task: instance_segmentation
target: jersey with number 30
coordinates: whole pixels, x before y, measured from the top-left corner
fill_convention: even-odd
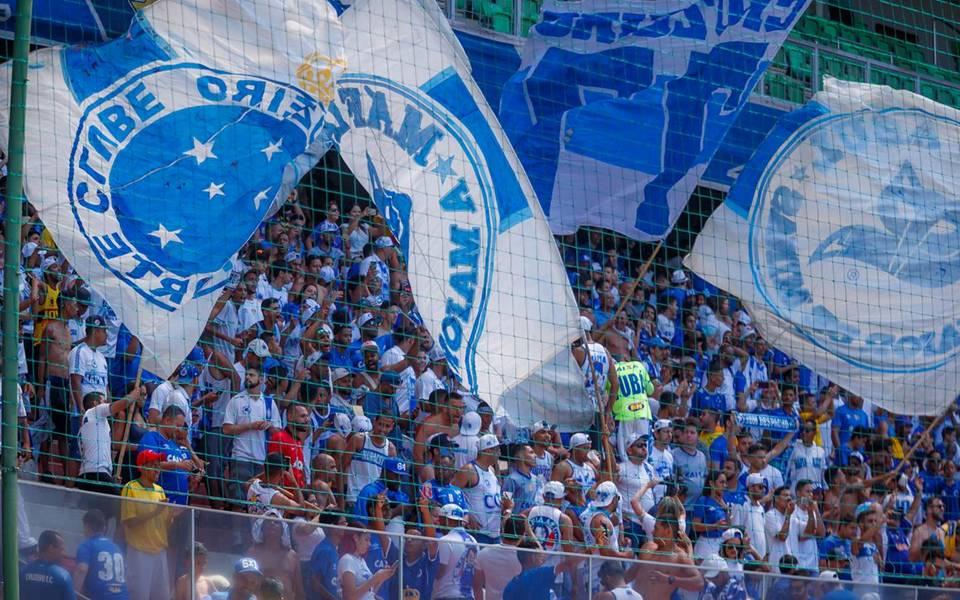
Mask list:
[[[101,536],[87,539],[78,546],[75,560],[79,564],[86,564],[88,568],[83,585],[84,589],[84,594],[92,600],[128,600],[128,591],[125,579],[124,557],[118,546],[106,537]]]

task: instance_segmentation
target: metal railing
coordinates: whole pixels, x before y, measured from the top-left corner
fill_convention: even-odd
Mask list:
[[[158,504],[23,481],[19,482],[20,492],[21,561],[29,558],[28,547],[45,531],[54,531],[63,538],[65,551],[61,564],[76,571],[77,550],[84,541],[101,534],[116,544],[118,558],[111,557],[111,570],[97,564],[88,564],[87,573],[96,573],[101,580],[108,574],[128,586],[130,600],[143,600],[144,577],[151,581],[149,589],[169,587],[171,598],[178,580],[185,577],[190,599],[196,598],[198,585],[209,593],[231,581],[238,561],[246,557],[258,558],[263,576],[281,581],[288,599],[321,597],[304,588],[312,585],[311,562],[329,566],[328,562],[316,560],[313,550],[323,539],[344,536],[338,540],[338,557],[355,552],[353,537],[369,533],[359,528],[220,511],[199,507],[169,505],[154,518],[167,520],[161,527],[166,533],[165,548],[152,554],[143,552],[138,530],[122,526],[123,518],[134,512],[131,506],[143,509],[157,508]],[[842,586],[860,599],[915,600],[950,592],[933,588],[883,584],[865,584],[761,572],[731,562],[720,579],[696,566],[702,586],[722,584],[724,580],[737,579],[751,598],[821,598],[828,592]],[[598,574],[604,562],[617,562],[633,579],[631,585],[647,598],[657,597],[650,592],[662,588],[670,572],[682,577],[684,572],[664,563],[559,552],[542,552],[535,562],[553,566],[576,561],[576,567],[554,581],[559,598],[592,599],[604,586]],[[379,588],[378,598],[390,600],[417,596],[400,592],[422,583],[415,572],[422,553],[430,550],[428,542],[438,541],[406,533],[403,524],[392,520],[384,533],[371,532],[376,538],[364,557],[372,573],[399,563],[396,573]],[[504,584],[521,571],[519,559],[514,565],[509,559],[515,548],[478,544],[474,550],[501,555],[497,571],[483,574],[488,585]],[[85,515],[96,508],[106,517],[106,531],[96,533],[85,524]],[[703,587],[693,588],[689,580],[681,597],[698,597]],[[486,556],[475,561],[475,569],[482,570]],[[80,582],[80,598],[89,593]],[[167,579],[156,579],[164,571],[168,574]],[[154,569],[144,573],[145,564]]]

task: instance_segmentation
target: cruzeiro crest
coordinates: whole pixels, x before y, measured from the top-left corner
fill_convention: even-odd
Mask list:
[[[172,64],[148,67],[119,80],[87,102],[73,145],[67,192],[76,220],[97,259],[130,287],[153,304],[172,312],[188,300],[214,292],[230,280],[230,257],[241,247],[269,210],[282,186],[295,185],[301,172],[313,166],[305,155],[323,122],[324,108],[299,88],[257,77],[216,71],[194,64]]]
[[[775,154],[759,182],[750,215],[750,257],[755,283],[771,309],[815,345],[862,369],[894,373],[920,372],[939,368],[955,357],[960,346],[957,299],[960,293],[960,123],[916,109],[898,108],[825,115],[802,126]]]

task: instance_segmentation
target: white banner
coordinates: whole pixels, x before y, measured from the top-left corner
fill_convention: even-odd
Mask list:
[[[827,80],[824,91],[806,106],[783,118],[754,156],[723,204],[709,220],[685,264],[715,285],[743,299],[760,331],[771,343],[821,375],[891,411],[902,414],[935,415],[956,399],[960,385],[960,215],[960,112],[909,92],[884,87]]]
[[[446,23],[416,0],[360,0],[342,14],[348,69],[338,82],[337,100],[329,109],[327,129],[350,168],[374,198],[407,258],[412,289],[425,323],[447,355],[449,366],[468,389],[520,424],[545,418],[566,428],[579,428],[590,421],[593,412],[584,392],[582,378],[568,347],[580,335],[576,306],[553,239],[528,182],[506,137],[471,77],[465,56]]]
[[[65,256],[84,280],[106,299],[119,318],[144,344],[143,367],[161,376],[169,375],[196,344],[216,298],[231,275],[231,258],[326,149],[316,142],[338,69],[342,70],[342,35],[336,13],[325,0],[163,0],[138,12],[127,35],[104,45],[47,49],[32,53],[27,108],[25,192]],[[7,141],[10,61],[0,76],[0,140]]]

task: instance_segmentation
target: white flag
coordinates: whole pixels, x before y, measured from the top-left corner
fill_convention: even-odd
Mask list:
[[[960,112],[910,92],[827,79],[823,91],[802,108],[784,117],[757,151],[722,205],[710,218],[685,263],[704,278],[743,300],[761,334],[775,346],[826,378],[898,414],[938,414],[955,400],[960,389],[960,207],[955,194],[960,185]]]
[[[325,0],[163,0],[138,12],[127,35],[104,45],[45,49],[32,54],[27,106],[25,191],[61,250],[83,279],[105,298],[120,319],[144,344],[143,367],[162,376],[170,374],[196,343],[218,294],[232,274],[230,259],[326,149],[317,141],[337,72],[342,69],[342,36],[337,16]],[[7,140],[10,65],[5,64],[0,89],[0,140]]]
[[[576,306],[553,239],[518,160],[495,117],[469,74],[469,66],[446,21],[438,18],[416,0],[360,0],[342,15],[348,70],[338,81],[337,100],[329,109],[327,129],[338,145],[345,161],[374,198],[406,257],[413,291],[424,322],[446,354],[449,366],[468,389],[520,424],[543,419],[571,429],[585,425],[593,415],[583,389],[583,379],[570,352],[570,342],[580,335]]]

